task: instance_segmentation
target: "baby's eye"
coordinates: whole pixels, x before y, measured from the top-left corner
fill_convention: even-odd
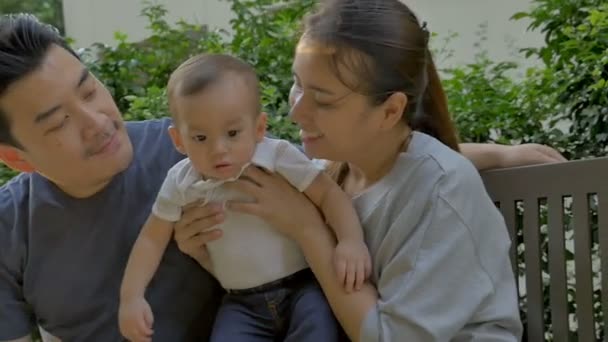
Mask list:
[[[194,137],[193,135],[193,140],[194,140],[198,142],[204,142],[206,140],[206,136],[204,135],[195,135]]]
[[[230,137],[234,137],[240,132],[237,130],[230,130],[229,132],[228,130],[228,134]]]

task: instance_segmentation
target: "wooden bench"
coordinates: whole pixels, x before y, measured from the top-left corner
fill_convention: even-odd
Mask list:
[[[525,341],[598,341],[604,339],[604,327],[608,327],[608,291],[604,297],[601,292],[608,289],[608,158],[593,159],[489,171],[482,174],[488,192],[503,214],[513,241],[511,255],[515,273],[518,277],[522,315],[525,326]]]

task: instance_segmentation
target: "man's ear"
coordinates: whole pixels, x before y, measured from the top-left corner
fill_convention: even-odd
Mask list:
[[[401,92],[395,92],[389,96],[383,105],[383,117],[382,128],[387,129],[391,129],[402,120],[403,115],[406,107],[408,103],[408,99],[407,95]]]
[[[17,171],[30,173],[35,171],[35,168],[28,162],[23,158],[22,153],[19,149],[8,145],[0,144],[0,160],[10,168]]]
[[[168,132],[177,151],[178,151],[183,154],[186,154],[185,151],[184,145],[178,130],[172,125],[168,127]]]
[[[256,123],[256,141],[258,142],[262,141],[266,133],[267,119],[267,113],[263,112],[261,112],[258,116]]]

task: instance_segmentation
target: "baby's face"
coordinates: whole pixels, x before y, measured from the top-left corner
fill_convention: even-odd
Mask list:
[[[172,135],[177,148],[188,156],[196,170],[206,178],[217,179],[227,179],[237,176],[245,164],[251,161],[257,143],[263,139],[265,132],[266,119],[265,114],[258,112],[252,96],[241,90],[245,85],[237,80],[228,80],[219,83],[197,94],[176,99],[176,107],[178,114],[176,122],[176,130]]]

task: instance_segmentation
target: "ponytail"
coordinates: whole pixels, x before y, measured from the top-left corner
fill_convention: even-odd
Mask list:
[[[333,57],[334,70],[340,80],[354,91],[369,95],[372,102],[378,104],[382,103],[393,93],[402,92],[408,96],[408,103],[403,114],[403,120],[413,129],[434,137],[453,150],[459,150],[456,128],[448,111],[447,100],[437,71],[428,48],[430,35],[425,22],[421,25],[413,11],[402,1],[368,1],[334,0],[323,2],[322,8],[307,19],[305,26],[306,38],[336,48]],[[348,163],[331,162],[326,170],[341,186],[348,171]],[[345,78],[341,76],[340,64],[347,66],[356,81],[350,84],[344,82]],[[353,58],[353,53],[360,54]]]
[[[409,123],[411,128],[434,137],[455,151],[459,151],[458,142],[458,137],[455,125],[448,110],[447,99],[434,63],[428,52],[426,63],[426,71],[428,79],[428,83],[422,96],[421,106],[420,110],[416,110]]]

